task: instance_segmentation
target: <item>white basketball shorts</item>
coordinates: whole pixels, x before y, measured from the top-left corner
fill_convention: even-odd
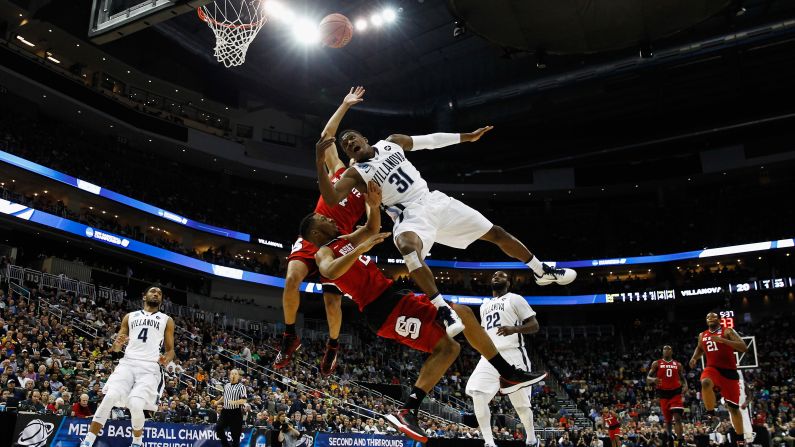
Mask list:
[[[132,360],[123,358],[119,362],[103,388],[103,393],[107,395],[112,390],[120,393],[123,397],[113,405],[117,407],[127,407],[129,397],[140,397],[146,402],[146,410],[156,411],[158,407],[158,402],[165,386],[165,379],[159,363]]]
[[[465,390],[466,394],[471,396],[473,391],[481,392],[493,397],[498,393],[500,388],[499,373],[496,369],[488,360],[481,356],[480,360],[476,367],[468,379]],[[526,371],[531,371],[531,363],[524,349],[518,348],[509,348],[499,352],[507,362],[519,369]],[[518,393],[529,394],[532,387],[528,387],[515,391]]]
[[[478,211],[459,201],[439,191],[431,191],[415,202],[403,204],[404,208],[395,220],[393,228],[393,237],[397,238],[400,234],[407,232],[417,233],[423,244],[421,256],[423,260],[430,251],[434,243],[439,243],[454,248],[463,249],[467,247],[473,242],[479,239],[492,228],[493,224]]]

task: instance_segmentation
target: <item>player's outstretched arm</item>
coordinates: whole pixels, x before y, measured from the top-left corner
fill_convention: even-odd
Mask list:
[[[175,357],[174,339],[175,327],[175,322],[170,316],[167,322],[165,331],[163,344],[165,353],[160,356],[159,363],[164,366],[169,364]]]
[[[327,172],[326,173],[325,155],[329,148],[334,147],[335,138],[329,138],[327,139],[318,141],[316,145],[316,160],[317,178],[321,195],[325,203],[331,207],[335,206],[341,201],[346,198],[353,188],[363,183],[362,178],[355,169],[347,169],[343,175],[336,183],[332,184]]]
[[[701,342],[700,337],[697,337],[697,344],[692,357],[691,358],[689,362],[689,365],[691,369],[695,368],[698,359],[700,359],[704,354],[704,352],[701,346]]]
[[[651,384],[655,384],[657,381],[656,375],[658,367],[658,361],[656,360],[654,361],[653,361],[649,369],[649,372],[646,379],[647,379],[647,383]]]
[[[322,276],[331,280],[335,280],[347,272],[359,258],[376,245],[384,241],[391,233],[389,231],[372,235],[362,242],[351,252],[341,257],[335,258],[331,249],[325,246],[320,248],[316,254],[315,258],[319,271]]]
[[[417,136],[411,136],[399,134],[390,135],[387,139],[387,141],[397,144],[405,151],[442,148],[464,142],[474,142],[478,140],[487,132],[493,129],[493,126],[486,126],[469,133],[439,133]]]
[[[126,343],[129,338],[129,314],[126,314],[123,318],[120,328],[116,336],[113,344],[111,350],[113,352],[119,352]]]
[[[351,89],[349,93],[345,96],[341,104],[329,120],[321,133],[321,140],[331,138],[335,136],[337,132],[342,119],[348,110],[353,106],[363,101],[363,97],[365,90],[363,87],[359,86]],[[336,146],[326,151],[325,160],[325,165],[329,173],[334,173],[346,165],[340,160]]]

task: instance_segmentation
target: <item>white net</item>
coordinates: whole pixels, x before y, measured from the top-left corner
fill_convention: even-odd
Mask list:
[[[239,66],[244,63],[249,46],[267,20],[261,0],[216,0],[198,9],[199,17],[213,30],[216,40],[214,51],[215,58],[227,67]]]

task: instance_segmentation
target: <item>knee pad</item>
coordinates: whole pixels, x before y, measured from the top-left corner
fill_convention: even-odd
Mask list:
[[[403,256],[406,265],[409,272],[416,270],[422,267],[422,263],[416,251],[415,251]]]
[[[133,430],[139,430],[143,429],[145,421],[144,409],[146,405],[145,399],[138,397],[130,397],[128,401],[128,408],[130,412],[131,416],[131,423]]]
[[[121,393],[110,391],[105,395],[101,402],[98,406],[96,411],[92,419],[92,421],[104,426],[107,420],[110,415],[112,409],[122,396],[121,397]]]

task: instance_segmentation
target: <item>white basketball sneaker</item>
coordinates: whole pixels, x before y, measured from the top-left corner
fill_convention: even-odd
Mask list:
[[[555,283],[561,285],[565,285],[569,284],[575,280],[577,276],[576,271],[568,268],[558,268],[552,267],[544,263],[543,266],[544,273],[540,275],[534,273],[536,284],[543,286]]]
[[[438,307],[436,318],[445,326],[447,334],[452,338],[462,332],[465,328],[463,323],[457,314],[450,306],[445,303],[444,305]]]

